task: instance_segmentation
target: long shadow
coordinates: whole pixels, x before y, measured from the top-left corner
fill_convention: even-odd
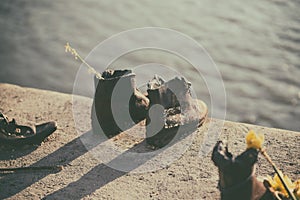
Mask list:
[[[78,180],[70,184],[66,187],[59,190],[43,198],[45,199],[61,199],[62,196],[69,199],[81,199],[86,196],[91,194],[100,188],[114,180],[134,170],[147,162],[158,154],[152,152],[146,148],[146,140],[140,143],[132,148],[119,155],[115,158],[106,164],[100,164],[96,166]],[[181,140],[185,138],[196,130],[196,126],[192,125],[193,127],[191,130],[191,126],[185,128],[180,131],[182,131],[181,136],[176,139],[169,144],[167,148],[171,146]],[[144,154],[136,158],[134,153],[145,153],[146,150],[149,154]],[[121,166],[123,171],[116,170]],[[163,149],[159,152],[162,152],[166,149]],[[132,160],[134,162],[128,162]]]
[[[122,172],[111,168],[103,164],[101,164],[95,167],[77,181],[70,184],[66,187],[59,190],[43,198],[44,199],[62,199],[63,196],[64,198],[65,199],[81,199],[86,196],[93,193],[95,191],[110,182],[126,174],[126,172]]]
[[[77,158],[84,154],[99,144],[104,141],[100,139],[95,141],[88,146],[82,143],[82,139],[84,142],[85,138],[89,138],[93,131],[88,131],[79,137],[71,141],[62,147],[30,166],[36,166],[59,165],[66,165]],[[5,174],[0,177],[0,199],[4,199],[14,195],[50,174],[54,172],[48,171],[39,171],[41,172],[27,173],[19,173]]]
[[[4,160],[15,159],[26,155],[30,153],[38,148],[38,146],[34,146],[30,145],[18,147],[13,146],[9,145],[1,145],[0,148],[0,152],[1,152],[0,156],[0,160]]]
[[[100,164],[96,166],[78,180],[70,184],[66,187],[59,190],[43,198],[44,199],[61,199],[62,196],[68,199],[81,199],[86,196],[91,194],[98,189],[116,179],[124,175],[140,166],[146,162],[150,159],[154,157],[154,154],[149,155],[142,158],[144,159],[140,159],[133,163],[128,163],[128,158],[132,158],[134,155],[131,153],[144,150],[146,144],[145,140],[134,147],[121,154],[107,164]],[[120,171],[116,169],[112,168],[114,166],[118,167],[123,166],[125,171]],[[77,190],[79,192],[73,192]]]
[[[134,153],[143,152],[148,152],[145,148],[145,141],[144,141],[134,147],[121,154],[106,164],[99,164],[83,176],[78,180],[59,190],[45,197],[44,199],[61,199],[61,196],[67,196],[71,199],[80,199],[91,194],[98,189],[110,182],[124,175],[140,166],[158,154],[150,153],[136,159]],[[88,131],[81,136],[73,140],[64,146],[30,166],[43,166],[51,164],[52,165],[66,165],[95,147],[104,142],[103,137],[98,134],[93,134],[93,131]],[[4,199],[13,196],[41,179],[54,172],[48,171],[39,171],[41,172],[27,173],[19,173],[7,174],[0,178],[0,199]],[[183,133],[181,133],[181,137],[172,142],[172,145],[191,134],[195,129],[188,128],[188,130],[183,128]],[[122,171],[115,170],[120,166],[122,166]],[[128,162],[128,159],[133,159],[135,162]]]

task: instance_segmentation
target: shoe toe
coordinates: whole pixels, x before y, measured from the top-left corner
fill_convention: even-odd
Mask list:
[[[45,132],[54,132],[52,131],[56,130],[57,126],[57,123],[53,121],[45,123],[44,123],[36,126],[36,134],[39,134]]]

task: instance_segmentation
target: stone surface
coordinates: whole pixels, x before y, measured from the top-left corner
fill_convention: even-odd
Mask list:
[[[266,139],[265,146],[270,156],[282,171],[293,179],[300,179],[300,156],[299,151],[300,133],[226,121],[222,127],[220,136],[211,134],[219,130],[213,126],[223,124],[221,120],[210,119],[187,139],[192,144],[178,144],[173,153],[177,149],[188,149],[177,159],[171,159],[169,164],[161,169],[150,172],[138,173],[138,169],[147,170],[160,168],[161,162],[157,162],[159,155],[150,158],[149,162],[141,162],[139,166],[129,168],[132,172],[124,172],[108,167],[104,162],[113,163],[108,159],[118,160],[121,156],[117,154],[104,156],[101,161],[97,156],[99,152],[105,152],[105,144],[114,144],[123,154],[130,151],[140,153],[151,151],[143,142],[145,129],[142,123],[132,129],[106,141],[89,136],[90,122],[90,113],[92,100],[84,97],[76,97],[72,102],[72,95],[23,87],[7,84],[0,84],[0,110],[10,118],[16,118],[17,122],[30,125],[55,120],[58,124],[58,129],[41,146],[33,147],[29,146],[20,148],[0,146],[0,168],[31,166],[48,166],[61,165],[65,167],[59,172],[40,170],[25,170],[13,173],[0,173],[0,199],[109,199],[218,199],[219,193],[217,186],[218,178],[217,169],[213,164],[210,158],[211,149],[217,139],[227,139],[230,152],[239,153],[245,149],[245,135],[249,129],[264,133]],[[273,170],[261,155],[258,162],[257,176],[273,175]],[[74,121],[73,114],[77,117],[76,127]],[[171,156],[172,151],[165,154]],[[73,113],[72,106],[76,107]],[[148,167],[142,168],[148,163]]]

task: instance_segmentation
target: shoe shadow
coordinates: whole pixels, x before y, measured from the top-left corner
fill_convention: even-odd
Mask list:
[[[76,138],[52,153],[30,166],[31,167],[42,166],[53,165],[66,165],[68,164],[77,158],[81,156],[102,142],[101,140],[95,141],[89,146],[84,145],[82,141],[85,137],[89,138],[93,131],[89,131]],[[18,172],[6,174],[1,174],[0,181],[0,199],[4,199],[12,196],[16,194],[38,181],[50,174],[54,171],[41,171],[35,171],[34,174],[32,172],[22,173],[18,173]],[[2,156],[3,154],[1,156],[3,160],[8,156]],[[31,150],[32,151],[35,149],[29,149],[27,153]],[[21,152],[19,155],[17,152],[17,155],[21,156]]]
[[[117,165],[124,162],[124,159],[127,159],[128,154],[133,150],[130,149],[108,163],[106,164],[100,164],[96,166],[78,180],[69,184],[68,186],[57,191],[43,198],[44,199],[81,199],[93,193],[98,189],[111,182],[129,173],[128,172],[120,171],[116,169],[109,167],[112,166]],[[125,171],[131,171],[140,165],[141,165],[149,159],[139,161],[138,165],[127,166]],[[144,148],[145,145],[144,142],[139,144],[135,148]],[[81,191],[79,192],[73,192],[75,191]]]
[[[98,189],[120,177],[125,175],[139,167],[157,155],[150,153],[154,150],[152,150],[146,147],[146,141],[144,140],[133,147],[122,153],[107,163],[105,164],[102,163],[95,166],[78,180],[44,197],[44,199],[61,199],[61,197],[65,197],[69,199],[80,199],[93,193]],[[63,165],[67,166],[71,162],[106,141],[107,139],[104,140],[103,137],[93,133],[93,131],[88,131],[79,137],[73,140],[59,149],[52,153],[30,166],[30,167],[50,165]],[[35,171],[34,174],[30,172],[26,173],[19,173],[3,174],[0,178],[0,199],[8,198],[18,193],[49,175],[53,173],[53,171]],[[148,154],[144,155],[138,159],[134,158],[136,162],[128,162],[128,158],[133,158],[135,153],[144,153],[146,152],[151,152]],[[184,133],[181,138],[182,139],[186,137],[196,130],[195,128]],[[117,170],[119,165],[122,165],[124,170]],[[179,139],[171,143],[171,146],[181,140]],[[80,192],[73,192],[78,191]]]
[[[158,153],[154,153],[153,154],[154,150],[149,148],[145,139],[143,141],[119,155],[117,157],[105,164],[102,163],[96,166],[78,180],[69,184],[69,185],[53,193],[46,196],[42,199],[59,199],[63,198],[72,199],[81,199],[91,194],[105,185],[127,174],[140,167],[147,162],[158,155],[167,150],[170,146],[165,149],[163,149]],[[191,129],[183,128],[184,133],[178,138],[174,141],[171,142],[171,146],[190,135],[195,131],[197,127],[193,126],[195,128]],[[135,157],[136,153],[147,153],[137,158]],[[122,165],[122,171],[116,170]],[[134,162],[129,162],[129,160],[134,160]],[[81,191],[79,192],[73,192],[75,191]],[[177,129],[173,131],[178,131]]]
[[[6,160],[15,159],[26,155],[29,154],[38,148],[38,145],[27,145],[18,147],[10,145],[1,145],[0,148],[0,152],[1,152],[0,156],[0,160]]]
[[[135,160],[135,163],[128,163],[128,159],[131,157],[133,152],[145,152],[147,148],[146,146],[146,142],[145,140],[140,143],[132,148],[128,150],[109,162],[110,163],[102,164],[102,163],[96,166],[78,180],[69,184],[69,185],[43,198],[44,199],[59,199],[63,198],[72,199],[81,199],[89,195],[90,195],[98,189],[111,182],[127,174],[145,163],[149,160],[155,156],[152,155],[148,156],[144,156],[143,159]],[[120,171],[111,167],[118,167],[123,164],[125,171]],[[148,151],[153,151],[148,148],[147,152]],[[81,191],[79,192],[73,192],[75,191]]]

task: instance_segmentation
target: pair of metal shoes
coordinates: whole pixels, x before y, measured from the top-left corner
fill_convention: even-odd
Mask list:
[[[146,119],[146,142],[153,146],[161,148],[168,144],[176,138],[184,137],[185,134],[192,132],[204,122],[208,112],[206,104],[200,100],[192,98],[191,91],[191,84],[182,77],[177,77],[166,82],[160,77],[155,75],[153,79],[148,82],[147,93],[143,93],[137,89],[135,75],[131,70],[107,70],[102,73],[102,79],[96,79],[96,88],[93,105],[93,111],[102,130],[105,135],[110,138],[130,128],[141,121]],[[96,120],[92,118],[92,125]]]
[[[33,127],[28,126],[20,125],[16,123],[15,118],[10,121],[8,119],[4,114],[0,113],[0,144],[4,144],[11,145],[17,147],[21,145],[28,145],[35,144],[37,145],[41,143],[41,142],[55,131],[57,127],[56,122],[49,122],[33,126]]]

